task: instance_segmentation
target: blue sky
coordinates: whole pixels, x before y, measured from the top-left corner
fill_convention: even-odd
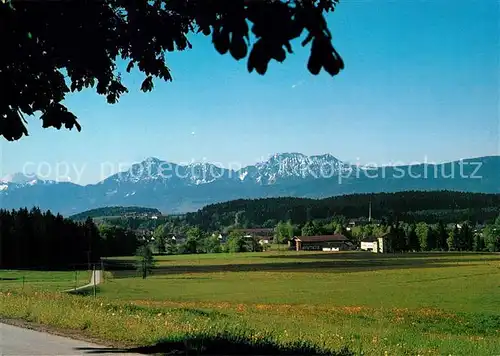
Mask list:
[[[142,76],[135,73],[125,78],[130,91],[117,105],[106,105],[105,98],[88,91],[71,95],[66,102],[78,117],[83,128],[82,132],[44,129],[36,118],[29,121],[30,136],[14,143],[1,141],[2,159],[1,176],[21,170],[32,161],[29,170],[43,170],[42,176],[66,175],[84,184],[97,181],[114,170],[150,156],[174,162],[213,161],[226,166],[230,163],[251,164],[277,152],[330,153],[342,160],[377,164],[421,162],[425,160],[437,162],[499,153],[499,4],[497,0],[461,0],[397,1],[342,0],[337,9],[328,19],[336,47],[346,62],[346,69],[333,79],[323,72],[318,76],[309,75],[306,68],[308,50],[295,43],[295,53],[282,64],[274,62],[264,77],[246,72],[246,64],[218,54],[207,37],[192,37],[193,49],[167,56],[175,81],[167,83],[155,81],[155,91],[146,94],[139,91]],[[106,172],[100,167],[107,161]]]

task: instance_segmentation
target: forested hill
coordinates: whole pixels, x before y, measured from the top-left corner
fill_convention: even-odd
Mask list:
[[[329,218],[339,214],[350,219],[368,217],[369,205],[370,200],[372,207],[372,218],[377,219],[411,221],[425,221],[433,224],[438,221],[449,222],[463,221],[467,220],[481,223],[495,218],[500,210],[500,194],[467,193],[451,191],[436,191],[432,192],[412,191],[393,193],[357,194],[331,197],[326,199],[282,198],[272,198],[249,200],[237,200],[209,205],[194,213],[187,214],[186,218],[189,223],[212,229],[234,224],[236,219],[238,223],[249,227],[258,226],[273,226],[278,221],[285,221],[290,220],[297,224],[302,224],[309,220]]]
[[[82,221],[88,218],[109,217],[113,216],[136,215],[146,214],[153,215],[161,215],[161,212],[157,209],[153,208],[139,207],[133,207],[114,206],[110,207],[106,207],[94,209],[86,211],[70,216],[70,219],[77,221]]]

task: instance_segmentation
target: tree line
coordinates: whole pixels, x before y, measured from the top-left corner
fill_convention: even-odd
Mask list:
[[[187,219],[176,217],[158,222],[154,220],[157,226],[148,233],[106,223],[95,224],[91,218],[87,218],[83,223],[64,218],[59,214],[54,215],[50,211],[42,212],[36,207],[29,211],[25,208],[17,211],[0,210],[0,268],[67,269],[85,266],[98,263],[103,256],[130,256],[149,250],[158,254],[187,254],[264,251],[270,246],[255,238],[245,237],[241,230],[245,228],[238,220],[220,230],[212,230],[189,224]],[[357,247],[364,238],[386,236],[393,251],[500,251],[500,216],[483,227],[469,221],[449,223],[441,221],[437,223],[418,222],[386,221],[354,224],[344,216],[337,215],[332,218],[313,219],[300,223],[290,220],[278,221],[273,227],[271,242],[278,244],[285,244],[296,236],[332,235],[336,233],[346,235]]]
[[[222,240],[217,234],[204,231],[199,228],[186,225],[183,220],[176,218],[158,221],[149,219],[146,220],[157,225],[152,234],[144,234],[125,226],[114,225],[109,221],[97,224],[89,217],[84,221],[76,221],[48,211],[44,212],[35,207],[30,210],[26,208],[9,211],[0,209],[0,268],[11,269],[60,269],[89,268],[93,265],[99,263],[102,257],[143,255],[152,246],[157,254],[179,254],[204,253],[261,251],[262,247],[257,241],[246,239],[235,232]],[[172,233],[187,237],[178,243],[172,238]],[[131,220],[119,219],[122,223],[128,221],[136,222],[138,218],[131,218]]]
[[[336,217],[330,220],[326,219],[309,221],[302,225],[294,225],[291,221],[278,223],[274,230],[274,243],[284,243],[295,236],[309,236],[341,234],[349,238],[355,245],[359,246],[362,240],[372,237],[376,238],[385,236],[392,250],[396,252],[421,251],[474,251],[481,252],[485,251],[494,252],[500,251],[500,215],[492,223],[482,227],[478,227],[469,222],[446,224],[441,221],[436,224],[429,224],[425,222],[411,223],[402,222],[384,223],[372,223],[352,226],[346,225],[345,217]]]
[[[435,224],[429,224],[425,222],[412,223],[402,222],[378,222],[356,225],[352,226],[344,216],[337,216],[331,219],[317,219],[308,221],[303,224],[295,224],[291,221],[281,221],[273,228],[270,243],[281,245],[286,244],[296,236],[310,236],[342,234],[352,241],[354,245],[359,247],[361,242],[367,238],[385,237],[387,243],[393,252],[426,251],[474,251],[481,252],[486,251],[495,252],[500,251],[500,217],[484,227],[475,225],[467,221],[459,223],[446,224],[441,221]],[[233,225],[223,233],[202,230],[198,227],[188,227],[185,238],[180,242],[173,237],[168,223],[157,227],[151,237],[152,246],[158,254],[185,254],[208,253],[262,251],[270,248],[269,244],[260,242],[258,238],[245,237],[241,230],[241,226]]]
[[[109,207],[105,207],[88,210],[84,212],[72,215],[69,218],[76,221],[85,220],[90,217],[91,218],[110,217],[114,216],[118,216],[131,215],[131,216],[148,214],[149,215],[161,215],[161,212],[157,209],[153,208],[141,207],[134,207],[114,206]]]
[[[158,254],[187,254],[210,253],[237,252],[256,252],[263,251],[264,247],[257,239],[245,237],[241,232],[234,230],[224,235],[216,231],[214,232],[204,231],[197,227],[191,227],[187,229],[186,233],[180,241],[173,236],[167,224],[157,227],[152,235],[151,239],[152,245]]]
[[[99,221],[99,223],[109,225],[116,226],[120,227],[124,229],[139,230],[139,231],[148,230],[152,231],[157,227],[164,224],[173,222],[175,223],[181,220],[176,216],[161,216],[157,216],[157,219],[151,219],[150,217],[136,216],[129,216],[107,217],[100,217],[93,220],[95,221]],[[171,226],[174,228],[175,224]]]
[[[377,237],[385,236],[392,251],[397,252],[420,251],[457,251],[496,252],[500,251],[500,218],[497,218],[492,224],[488,225],[483,229],[479,229],[467,222],[459,224],[445,224],[442,222],[435,224],[428,224],[424,222],[414,223],[397,223],[390,225],[369,225],[354,227],[351,230],[349,235],[355,240],[360,242],[365,238],[370,236]]]
[[[5,268],[45,268],[50,269],[69,268],[76,265],[84,265],[98,261],[101,255],[100,246],[100,236],[96,226],[90,219],[79,223],[64,218],[59,214],[54,215],[50,211],[42,212],[37,208],[33,208],[29,212],[27,208],[12,211],[0,210],[0,267]]]
[[[440,221],[444,223],[452,223],[458,221],[469,221],[474,224],[492,222],[499,213],[500,201],[500,194],[488,194],[447,191],[435,191],[431,192],[417,191],[407,191],[394,193],[358,194],[339,196],[322,199],[293,198],[289,197],[284,198],[242,199],[209,205],[196,212],[186,214],[185,218],[190,225],[196,225],[205,229],[218,230],[236,223],[246,228],[257,227],[274,227],[280,221],[291,221],[301,225],[316,219],[330,219],[340,215],[349,219],[366,218],[371,204],[372,216],[382,221],[403,221],[411,223],[423,222],[434,224]]]
[[[118,227],[104,225],[98,227],[89,217],[83,222],[76,222],[59,214],[55,215],[49,211],[43,212],[37,208],[28,209],[24,208],[16,211],[0,210],[0,268],[64,269],[89,267],[93,264],[98,263],[103,256],[133,255],[139,245],[135,232]]]

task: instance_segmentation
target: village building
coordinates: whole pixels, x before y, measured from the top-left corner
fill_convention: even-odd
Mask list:
[[[173,242],[177,244],[181,244],[185,242],[187,240],[187,236],[186,236],[182,234],[169,234],[169,237],[172,241]]]
[[[235,230],[236,232],[241,233],[243,237],[250,239],[250,238],[255,240],[259,242],[259,244],[263,245],[264,244],[269,244],[272,242],[274,235],[274,229],[272,228],[252,228],[248,229],[241,229]]]
[[[217,233],[212,233],[211,237],[217,237],[217,238],[220,242],[221,243],[226,243],[227,241],[227,235],[224,235],[220,233],[216,234]]]
[[[348,250],[352,249],[353,245],[348,238],[341,234],[334,234],[332,235],[306,236],[300,236],[296,237],[291,241],[289,243],[289,247],[294,249],[297,251],[305,250],[328,251],[335,251]]]
[[[378,250],[378,238],[374,236],[369,236],[361,240],[360,250],[367,251],[377,252]]]
[[[376,253],[388,253],[392,252],[392,243],[394,236],[390,233],[386,233],[379,237],[371,236],[365,238],[361,240],[360,249],[364,251],[370,251]]]

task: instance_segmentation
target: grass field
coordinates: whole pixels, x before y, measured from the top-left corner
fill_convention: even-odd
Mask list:
[[[0,270],[0,291],[5,290],[15,290],[17,291],[25,289],[56,291],[60,291],[72,288],[76,286],[84,285],[88,283],[90,279],[90,272],[85,270],[73,271],[52,271],[48,272],[44,271],[20,270]]]
[[[145,280],[137,278],[126,278],[131,271],[113,272],[117,276],[101,287],[101,295],[126,300],[140,299],[203,302],[213,302],[291,304],[305,304],[317,306],[347,306],[419,308],[440,308],[445,310],[478,311],[500,312],[500,280],[494,276],[500,277],[500,255],[451,254],[403,255],[388,256],[365,253],[351,253],[339,254],[331,253],[287,254],[262,256],[257,253],[240,257],[236,255],[200,255],[203,257],[177,256],[159,259],[155,274]]]
[[[274,347],[280,346],[305,355],[313,348],[338,352],[345,346],[355,354],[380,355],[500,355],[500,254],[446,253],[387,255],[364,253],[305,253],[274,251],[264,253],[171,256],[159,258],[153,275],[144,280],[136,277],[133,270],[116,270],[99,289],[99,298],[86,298],[49,293],[2,293],[0,312],[1,316],[27,319],[58,327],[75,329],[89,335],[133,345],[157,344],[156,348],[165,352],[177,347],[177,340],[198,342],[201,336],[206,350],[219,355],[237,345],[240,350],[243,344],[267,346],[270,354],[278,354]],[[107,260],[108,265],[130,263],[129,258]]]

